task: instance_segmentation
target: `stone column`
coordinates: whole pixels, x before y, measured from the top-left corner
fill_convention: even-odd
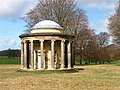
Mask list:
[[[38,68],[35,66],[37,65],[36,60],[36,51],[34,51],[34,69]]]
[[[44,49],[43,50],[44,45],[43,44],[44,40],[40,40],[40,44],[41,56],[41,69],[44,69],[44,51],[43,53]]]
[[[21,69],[25,68],[24,67],[24,43],[25,42],[21,41]]]
[[[72,40],[71,47],[71,52],[72,50],[71,54],[72,58],[71,59],[71,65],[72,63],[71,68],[74,68],[73,59],[74,59],[73,56],[74,52],[73,49],[74,47],[73,42]]]
[[[54,69],[55,68],[54,63],[54,58],[55,60],[54,55],[54,44],[55,40],[51,40],[51,69]]]
[[[71,67],[71,42],[69,42],[67,46],[68,54],[68,69],[72,68]]]
[[[24,41],[24,68],[27,69],[27,41]]]
[[[65,47],[64,49],[65,45],[64,44],[65,40],[62,40],[61,43],[61,67],[59,68],[64,69],[65,65],[63,64],[65,64],[64,57],[64,51]]]
[[[29,41],[31,42],[31,69],[34,69],[34,47],[33,40]]]

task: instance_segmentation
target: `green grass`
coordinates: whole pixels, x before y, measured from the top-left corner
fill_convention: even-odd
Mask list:
[[[20,64],[20,59],[18,58],[14,58],[10,57],[12,58],[4,57],[0,57],[0,64]]]
[[[77,71],[39,71],[32,71],[18,72],[20,65],[15,65],[15,62],[17,62],[17,59],[15,58],[10,58],[2,57],[1,59],[0,57],[0,62],[2,62],[0,65],[0,90],[120,90],[120,62],[119,60],[112,62],[112,64],[94,65],[79,66],[75,66],[75,67]],[[17,64],[21,62],[16,63]],[[1,61],[5,61],[3,62]],[[83,70],[80,70],[81,69]]]
[[[120,66],[120,60],[115,60],[111,63],[117,66]]]
[[[106,62],[104,62],[104,64],[108,64],[120,66],[120,60],[114,60],[112,61],[110,62],[112,63]],[[88,65],[86,66],[91,65],[95,65],[95,63],[85,64],[85,62],[86,61],[82,60],[82,65]],[[80,65],[80,60],[78,59],[75,60],[75,65]],[[99,62],[98,63],[99,65]]]
[[[0,57],[0,64],[20,64],[20,58],[16,58],[10,57],[12,58],[4,57]],[[119,66],[120,66],[120,60],[115,60],[110,64],[113,64]],[[79,59],[76,59],[75,62],[76,65],[80,65],[80,63]],[[83,60],[82,64],[85,65],[85,62]],[[94,63],[90,64],[93,65],[94,65]],[[106,63],[104,64],[108,64],[110,63]]]
[[[84,68],[84,70],[80,70],[77,72],[73,72],[69,73],[56,71],[45,71],[25,72],[17,72],[20,66],[18,65],[0,65],[0,90],[102,90],[120,90],[120,68],[119,66],[111,65],[100,65],[82,66],[75,66],[75,68]]]

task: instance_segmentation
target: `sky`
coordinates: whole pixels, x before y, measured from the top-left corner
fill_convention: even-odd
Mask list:
[[[39,0],[0,0],[0,50],[5,50],[10,48],[13,49],[20,49],[21,45],[19,35],[23,34],[26,29],[25,25],[27,24],[20,18],[22,17],[31,9],[37,5],[38,1]],[[108,27],[107,29],[108,18],[112,13],[113,15],[116,5],[116,4],[118,0],[78,0],[78,7],[86,11],[86,15],[88,16],[89,24],[89,25],[91,29],[95,29],[95,31],[98,35],[101,32],[109,32]]]

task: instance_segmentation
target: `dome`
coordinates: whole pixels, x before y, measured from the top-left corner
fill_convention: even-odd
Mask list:
[[[63,29],[59,24],[53,21],[49,20],[43,20],[45,21],[41,21],[35,25],[32,29],[41,29],[50,28]]]
[[[31,29],[31,33],[63,33],[64,31],[62,27],[57,23],[53,21],[49,20],[43,20],[45,21],[41,21],[38,23],[32,28]]]

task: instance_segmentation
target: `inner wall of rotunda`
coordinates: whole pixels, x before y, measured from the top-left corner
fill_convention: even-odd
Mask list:
[[[43,44],[45,45],[43,45],[44,55],[44,64],[42,64],[45,69],[50,68],[51,64],[51,40],[45,40]],[[60,67],[61,62],[60,64],[61,60],[60,62],[61,58],[61,48],[60,50],[61,46],[61,41],[60,40],[56,40],[55,42],[54,40],[54,64],[55,62],[54,68],[60,68]],[[34,42],[34,56],[35,56],[37,57],[33,59],[36,59],[33,61],[36,61],[36,69],[40,69],[38,68],[42,66],[40,66],[41,64],[40,65],[41,61],[40,63],[41,60],[41,53],[39,52],[41,52],[40,48],[41,46],[39,41],[37,40],[35,41]]]

